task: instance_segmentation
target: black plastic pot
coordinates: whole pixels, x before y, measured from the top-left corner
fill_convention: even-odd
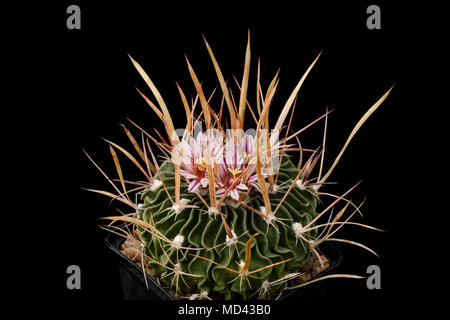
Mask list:
[[[124,241],[124,239],[110,232],[105,239],[106,244],[116,255],[118,263],[122,284],[124,299],[129,300],[174,300],[173,295],[159,284],[156,279],[146,273],[145,275],[148,286],[147,288],[142,270],[139,266],[120,251],[120,246]],[[279,300],[297,300],[301,299],[302,301],[315,300],[335,295],[331,281],[324,280],[307,286],[290,291],[286,291]],[[329,274],[336,270],[342,261],[342,255],[341,251],[332,245],[325,243],[320,247],[322,252],[326,255],[329,260],[329,268],[316,275],[313,279]]]

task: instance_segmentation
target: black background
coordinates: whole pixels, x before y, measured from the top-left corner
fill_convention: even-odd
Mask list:
[[[84,148],[105,171],[114,176],[114,165],[103,137],[130,148],[120,123],[127,123],[127,117],[151,131],[154,126],[162,133],[164,128],[136,91],[136,86],[149,96],[150,92],[128,59],[127,53],[131,54],[144,68],[158,87],[171,111],[176,127],[183,126],[184,112],[175,84],[180,83],[188,97],[195,93],[184,59],[186,53],[206,91],[211,92],[218,83],[201,35],[207,38],[229,83],[234,83],[233,76],[241,80],[248,29],[250,29],[252,54],[250,93],[252,98],[255,86],[257,57],[261,58],[262,86],[266,89],[279,67],[281,81],[272,109],[272,121],[306,69],[322,49],[322,55],[301,89],[292,126],[299,129],[324,113],[326,106],[334,110],[329,119],[325,169],[329,167],[355,124],[370,106],[395,83],[395,87],[386,101],[364,125],[353,140],[330,179],[339,183],[326,189],[331,192],[341,193],[360,180],[364,180],[350,198],[358,202],[367,199],[363,208],[364,218],[355,220],[388,230],[382,233],[346,227],[340,237],[361,241],[379,253],[379,259],[361,249],[339,244],[345,257],[340,272],[366,275],[366,267],[374,263],[382,268],[382,290],[368,290],[363,280],[332,280],[340,293],[317,303],[334,302],[372,306],[396,303],[399,295],[414,294],[414,252],[421,250],[422,240],[411,241],[412,226],[418,212],[413,204],[417,201],[409,192],[412,182],[410,174],[417,162],[411,160],[417,152],[412,132],[414,121],[410,90],[406,84],[420,67],[416,63],[421,32],[406,22],[411,16],[405,7],[396,7],[383,2],[360,2],[356,4],[333,4],[318,2],[314,5],[279,1],[265,4],[258,2],[239,3],[222,1],[220,7],[208,1],[181,5],[173,2],[162,5],[155,2],[90,3],[80,1],[60,3],[53,8],[53,20],[57,25],[45,84],[51,86],[52,93],[46,106],[39,111],[42,118],[40,131],[47,141],[39,147],[47,156],[42,168],[51,187],[43,192],[52,194],[51,204],[46,210],[49,218],[44,222],[46,227],[45,267],[51,274],[45,280],[54,298],[70,301],[107,299],[122,300],[119,274],[113,257],[104,244],[105,232],[99,228],[100,218],[115,212],[116,205],[102,196],[86,192],[81,188],[110,189],[108,183],[83,154]],[[66,267],[72,264],[80,265],[82,272],[82,289],[69,291],[66,287]],[[382,30],[368,30],[366,26],[366,7],[371,4],[379,4],[382,16]],[[81,9],[81,30],[67,30],[65,9],[71,4],[78,4]],[[321,142],[323,121],[302,134],[304,147],[316,148]],[[129,166],[125,176],[140,179],[138,171]]]

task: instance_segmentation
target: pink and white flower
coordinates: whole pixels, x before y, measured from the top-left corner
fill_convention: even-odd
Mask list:
[[[208,136],[200,132],[195,139],[189,136],[188,141],[184,140],[181,141],[181,163],[183,168],[180,172],[189,182],[188,192],[196,192],[199,187],[206,188],[209,183],[207,171],[208,161],[212,163],[216,163],[220,161],[223,147],[221,137],[215,136]]]
[[[259,190],[256,172],[256,150],[254,138],[250,135],[244,134],[235,139],[231,138],[224,143],[221,135],[212,135],[200,132],[196,138],[190,137],[181,141],[181,155],[180,159],[182,167],[181,174],[189,181],[188,192],[195,192],[200,188],[206,189],[209,185],[208,168],[208,163],[210,163],[214,173],[214,178],[215,184],[214,188],[216,197],[221,198],[225,193],[232,199],[236,201],[241,200],[240,194],[246,194],[251,186]],[[232,190],[227,191],[232,186]]]
[[[239,192],[244,193],[248,191],[250,185],[259,189],[257,181],[255,161],[256,161],[255,147],[253,137],[249,135],[244,135],[238,139],[229,139],[226,143],[224,149],[223,162],[218,167],[218,173],[219,179],[217,183],[220,186],[216,192],[216,196],[220,197],[224,195],[231,186],[235,184],[228,194],[233,200],[240,201]]]

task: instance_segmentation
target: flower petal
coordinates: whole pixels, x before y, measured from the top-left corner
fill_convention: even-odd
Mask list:
[[[247,191],[248,189],[249,188],[245,185],[241,183],[242,184],[240,184],[237,186],[236,187],[237,190],[242,191]]]
[[[218,189],[215,193],[215,196],[218,197],[220,197],[224,195],[226,191],[226,189],[222,188]]]
[[[204,189],[207,185],[208,187],[208,178],[204,177],[206,178],[202,178],[200,181],[201,184]]]
[[[232,198],[238,201],[239,201],[239,195],[236,189],[232,189],[229,193],[229,194],[231,197]]]
[[[194,180],[190,182],[188,189],[189,192],[196,192],[200,185],[200,182],[198,180]]]

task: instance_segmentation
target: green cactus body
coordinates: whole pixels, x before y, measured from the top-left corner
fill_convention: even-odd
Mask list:
[[[303,227],[316,217],[317,196],[312,188],[301,189],[295,186],[282,203],[276,214],[277,220],[270,225],[259,215],[241,206],[222,205],[221,210],[229,226],[239,239],[237,244],[226,245],[226,231],[220,215],[210,214],[204,204],[196,194],[187,192],[187,184],[181,184],[181,198],[187,199],[198,208],[186,208],[175,215],[171,201],[167,195],[168,190],[173,200],[175,188],[175,172],[173,164],[167,160],[161,166],[157,175],[165,184],[156,190],[147,189],[142,195],[141,218],[152,225],[168,239],[172,240],[176,237],[183,240],[181,247],[197,248],[202,250],[188,250],[172,246],[146,231],[141,234],[147,246],[147,255],[161,264],[173,268],[176,263],[183,272],[203,276],[195,277],[187,275],[180,277],[175,273],[154,262],[150,263],[154,275],[170,286],[176,286],[183,293],[190,294],[207,292],[209,296],[227,299],[247,299],[258,292],[265,281],[272,282],[292,273],[299,271],[310,255],[309,243],[297,238],[293,228],[293,223],[300,223]],[[277,183],[280,187],[278,191],[270,194],[272,210],[276,208],[297,175],[299,171],[287,156],[283,156]],[[222,267],[239,271],[239,263],[245,259],[245,242],[257,232],[261,233],[252,240],[250,272],[292,258],[290,261],[270,267],[243,277]],[[255,191],[250,196],[247,205],[257,209],[264,205],[261,194]],[[281,283],[270,287],[269,294],[276,292],[285,284]],[[314,239],[317,233],[315,229],[302,235]],[[201,256],[214,261],[222,266],[195,256]]]

